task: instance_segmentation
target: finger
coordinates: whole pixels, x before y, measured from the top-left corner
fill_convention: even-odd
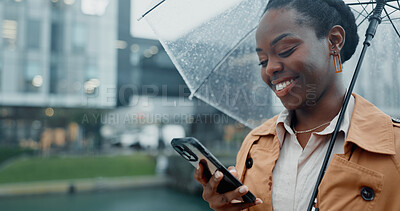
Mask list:
[[[241,186],[241,187],[233,191],[224,194],[216,195],[213,196],[214,200],[213,199],[212,207],[216,208],[217,209],[224,208],[224,210],[228,210],[228,208],[230,208],[229,210],[240,210],[263,203],[261,199],[257,198],[254,202],[250,203],[246,202],[243,202],[241,196],[247,193],[249,189],[245,186]],[[234,198],[237,197],[239,198]]]
[[[223,175],[220,171],[216,171],[205,186],[203,186],[203,199],[209,202],[212,200],[212,201],[216,200],[219,204],[222,201],[227,201],[224,203],[229,203],[229,201],[224,198],[224,195],[217,193],[217,188],[219,184],[223,177]],[[222,199],[220,198],[223,197]]]
[[[231,210],[243,210],[250,207],[261,204],[263,203],[261,199],[257,198],[253,203],[247,203],[243,202],[237,203],[231,203],[229,207],[234,209]]]
[[[241,186],[233,191],[228,192],[224,194],[228,201],[233,202],[231,201],[237,200],[241,200],[243,195],[245,195],[249,190],[247,186],[243,185],[244,186]]]
[[[254,201],[256,202],[250,203],[241,203],[233,204],[231,205],[239,210],[242,210],[253,206],[258,205],[263,203],[261,199],[258,198]]]
[[[195,180],[196,180],[201,184],[204,186],[208,183],[208,179],[204,177],[203,173],[204,169],[203,165],[200,163],[199,162],[198,167],[195,171],[194,176]]]
[[[228,170],[234,177],[238,178],[238,174],[236,168],[234,166],[230,166],[229,165]]]
[[[210,188],[212,192],[216,192],[217,190],[217,188],[224,175],[223,174],[222,172],[218,171],[217,170],[209,181],[207,185],[208,187],[209,188]]]

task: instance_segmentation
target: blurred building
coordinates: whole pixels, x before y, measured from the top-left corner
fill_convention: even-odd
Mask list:
[[[117,39],[117,13],[118,1],[110,0],[1,0],[0,5],[0,99],[0,143],[15,144],[26,141],[43,145],[50,133],[55,145],[59,146],[66,141],[74,139],[85,143],[91,126],[95,125],[92,130],[96,130],[99,121],[84,121],[90,111],[109,109],[116,106],[116,89],[117,73],[116,69],[117,57],[116,45]]]
[[[0,104],[14,106],[45,106],[78,107],[111,107],[115,105],[116,61],[116,52],[115,48],[117,20],[116,16],[117,2],[105,0],[5,0],[0,2],[0,27],[2,35],[0,42],[1,53],[0,58],[1,69],[0,84]]]

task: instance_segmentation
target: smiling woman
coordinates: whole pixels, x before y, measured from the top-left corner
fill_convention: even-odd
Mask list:
[[[231,167],[232,173],[238,176],[245,186],[224,194],[219,194],[214,191],[223,177],[216,174],[209,180],[205,179],[201,168],[195,173],[195,177],[204,187],[203,198],[209,202],[210,207],[216,210],[238,210],[247,208],[251,210],[307,210],[318,175],[321,166],[342,107],[346,90],[342,82],[341,63],[347,61],[353,55],[358,42],[357,29],[354,16],[347,5],[341,0],[270,0],[267,6],[266,12],[259,24],[256,34],[257,52],[261,68],[261,77],[286,107],[280,114],[268,120],[249,134],[244,141],[237,157],[236,170]],[[350,100],[337,136],[328,168],[319,189],[315,207],[321,210],[400,210],[400,202],[392,199],[400,197],[400,124],[392,122],[391,118],[357,94],[353,94]],[[249,190],[259,198],[253,203],[244,203],[237,200]]]

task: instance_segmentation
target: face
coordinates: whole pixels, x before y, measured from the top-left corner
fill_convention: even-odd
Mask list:
[[[314,29],[303,24],[298,24],[298,18],[300,16],[295,9],[272,9],[267,12],[262,19],[256,32],[257,52],[260,62],[262,78],[280,99],[285,107],[289,110],[294,110],[315,105],[324,94],[329,90],[333,83],[335,77],[331,68],[329,42],[328,38],[317,38],[316,34]]]

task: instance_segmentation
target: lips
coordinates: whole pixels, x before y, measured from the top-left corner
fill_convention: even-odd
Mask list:
[[[272,85],[275,89],[275,93],[277,96],[278,97],[283,97],[287,95],[292,89],[295,86],[296,82],[296,78],[290,77],[284,77],[286,78],[282,78],[272,81],[271,83]]]

